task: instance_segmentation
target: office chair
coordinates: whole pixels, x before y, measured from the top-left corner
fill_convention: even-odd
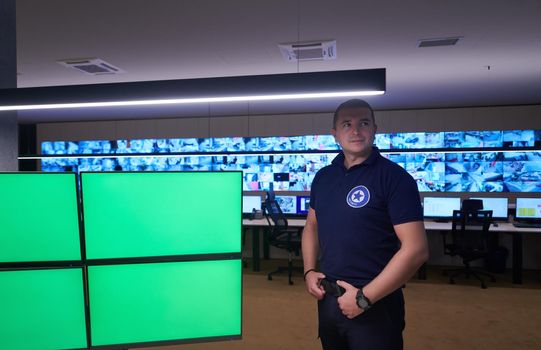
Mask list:
[[[490,278],[493,283],[495,281],[495,277],[483,269],[471,267],[470,264],[473,260],[484,259],[489,255],[493,246],[493,240],[489,230],[492,219],[492,210],[474,210],[479,206],[467,204],[462,210],[453,210],[451,237],[450,241],[446,239],[446,235],[443,236],[444,254],[452,256],[460,256],[463,261],[464,267],[459,269],[444,270],[444,275],[449,275],[449,283],[455,284],[455,277],[463,274],[468,278],[472,276],[479,280],[483,289],[487,288],[486,284],[481,276],[485,276]]]
[[[278,267],[278,269],[268,274],[268,280],[272,280],[272,275],[277,273],[288,272],[288,279],[289,285],[293,285],[292,275],[293,271],[303,272],[303,267],[293,267],[292,254],[299,255],[301,247],[301,236],[302,228],[289,228],[287,220],[275,198],[274,192],[269,191],[263,204],[266,218],[269,224],[270,228],[269,240],[268,241],[269,245],[274,246],[278,248],[287,250],[288,254],[288,267]]]

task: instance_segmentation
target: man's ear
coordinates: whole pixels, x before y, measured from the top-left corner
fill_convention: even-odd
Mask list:
[[[377,133],[377,124],[374,124],[374,132]]]
[[[336,130],[334,127],[330,129],[330,131],[332,135],[332,136],[336,138]]]

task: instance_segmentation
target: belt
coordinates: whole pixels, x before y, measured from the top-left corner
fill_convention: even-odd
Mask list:
[[[339,297],[343,295],[345,291],[345,289],[334,282],[332,282],[326,279],[322,279],[320,283],[323,287],[327,295],[331,295],[335,297]]]

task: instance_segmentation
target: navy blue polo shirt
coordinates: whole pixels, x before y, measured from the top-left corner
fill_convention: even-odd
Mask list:
[[[344,280],[356,286],[364,286],[379,274],[398,250],[400,242],[394,231],[393,225],[424,220],[419,193],[415,181],[403,168],[382,156],[375,146],[370,156],[362,163],[346,169],[344,165],[344,156],[342,152],[327,166],[318,171],[312,183],[310,205],[315,210],[318,226],[321,271],[331,280]]]

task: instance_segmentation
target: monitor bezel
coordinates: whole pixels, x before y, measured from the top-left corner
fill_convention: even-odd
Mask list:
[[[469,197],[469,199],[479,199],[484,201],[485,199],[491,200],[498,199],[505,200],[506,202],[506,216],[504,217],[498,216],[494,216],[494,210],[493,212],[492,221],[505,222],[509,221],[509,198],[507,197],[484,197],[477,196],[473,197]],[[483,209],[486,210],[491,210],[484,207],[484,202],[483,203]]]
[[[452,210],[449,216],[441,215],[425,215],[426,211],[425,210],[425,202],[427,198],[442,199],[454,199],[454,200],[458,199],[458,207],[455,209],[459,210],[461,206],[461,197],[455,196],[427,196],[423,197],[423,217],[426,219],[438,221],[450,221],[453,216]]]
[[[539,217],[517,217],[518,209],[519,209],[518,204],[519,200],[526,199],[526,200],[530,199],[534,199],[539,201],[540,205],[541,203],[541,197],[517,197],[515,200],[515,213],[514,218],[513,216],[514,221],[519,222],[530,223],[541,224],[541,216]]]

